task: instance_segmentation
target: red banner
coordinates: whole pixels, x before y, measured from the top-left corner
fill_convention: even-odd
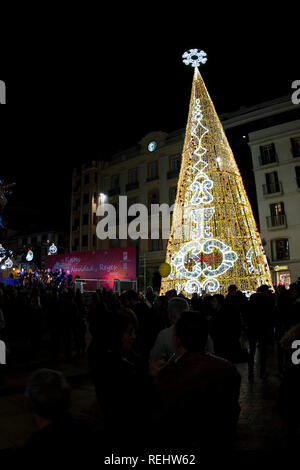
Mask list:
[[[77,274],[82,279],[120,280],[125,279],[132,280],[136,280],[136,247],[129,247],[125,248],[117,248],[105,250],[98,250],[82,252],[76,252],[60,255],[48,255],[46,259],[46,267],[54,271],[61,269],[67,273],[71,273],[74,278]]]

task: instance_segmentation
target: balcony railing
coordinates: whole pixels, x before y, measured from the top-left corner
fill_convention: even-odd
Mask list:
[[[263,184],[263,194],[266,195],[270,195],[280,193],[282,193],[282,187],[281,182],[277,182],[279,183],[275,183]]]
[[[263,155],[260,154],[258,157],[260,166],[267,165],[275,163],[278,163],[278,158],[276,152],[275,154],[271,154]]]
[[[268,216],[266,217],[267,225],[268,228],[283,228],[287,226],[286,219],[286,215],[284,214],[279,214],[272,216]]]

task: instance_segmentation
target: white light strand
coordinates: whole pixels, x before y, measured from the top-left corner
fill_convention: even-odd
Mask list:
[[[219,289],[219,282],[215,278],[225,273],[228,269],[232,268],[238,257],[236,253],[222,241],[211,238],[212,236],[208,222],[212,219],[215,210],[214,206],[208,207],[198,207],[201,206],[211,204],[214,199],[211,192],[213,188],[213,182],[204,171],[209,164],[202,157],[206,154],[207,150],[202,143],[204,136],[209,132],[202,122],[203,117],[200,100],[198,98],[194,100],[193,109],[193,114],[191,130],[191,136],[193,144],[196,148],[191,156],[198,158],[192,169],[193,179],[188,181],[188,185],[185,198],[184,209],[184,217],[188,213],[188,223],[193,224],[193,229],[188,231],[192,240],[181,245],[179,251],[171,258],[171,272],[168,279],[188,279],[184,284],[176,283],[176,288],[177,292],[183,289],[183,284],[187,293],[192,294],[204,291],[215,292]],[[220,253],[222,259],[217,268],[213,269],[204,254],[210,255],[215,251]],[[183,227],[182,234],[182,239],[185,240],[185,227]],[[186,55],[186,62],[192,60],[190,56]],[[198,134],[201,127],[202,129],[201,137],[199,139]],[[199,279],[200,275],[205,280],[201,283]],[[191,50],[189,55],[195,54],[195,50]],[[185,266],[190,263],[188,267]]]

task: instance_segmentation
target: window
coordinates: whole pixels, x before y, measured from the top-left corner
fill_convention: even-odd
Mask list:
[[[96,221],[96,212],[94,212],[93,215],[93,223],[95,226],[97,222]]]
[[[264,165],[276,162],[277,160],[276,155],[274,142],[266,145],[260,146],[260,164],[263,165]]]
[[[269,194],[276,193],[281,191],[281,187],[279,182],[278,177],[277,171],[273,171],[275,172],[266,173],[265,175],[266,183],[267,184],[263,185],[264,194]]]
[[[98,193],[96,192],[94,192],[93,196],[94,204],[97,204],[98,200]]]
[[[98,180],[98,175],[95,171],[94,176],[94,183],[97,184]]]
[[[85,213],[83,216],[83,223],[82,221],[83,225],[88,225],[88,213]]]
[[[84,193],[83,198],[83,204],[88,204],[89,202],[89,195],[88,193]]]
[[[88,245],[88,235],[83,235],[82,238],[82,247],[87,247]]]
[[[270,204],[270,212],[271,216],[267,217],[267,224],[268,228],[283,226],[286,226],[286,219],[284,207],[284,203],[282,202],[278,202],[276,203]]]
[[[284,209],[284,204],[283,202],[280,202],[276,203],[270,204],[270,210],[271,216],[283,215],[285,214]]]
[[[78,192],[80,189],[80,182],[78,179],[74,184],[74,192]]]
[[[93,238],[92,236],[93,242],[93,247],[96,247],[96,234],[93,234]]]
[[[287,238],[280,238],[282,239],[271,240],[271,245],[272,259],[273,261],[288,260],[289,258],[289,242]]]
[[[128,198],[127,201],[127,212],[131,206],[137,203],[137,198]],[[127,222],[129,223],[137,217],[139,213],[137,215],[131,216],[127,216]]]
[[[175,172],[179,172],[180,168],[181,157],[178,155],[174,156],[173,155],[170,159],[170,170]]]
[[[149,180],[153,180],[158,178],[158,162],[157,161],[149,163],[148,168],[148,178]]]
[[[293,157],[295,158],[300,156],[300,137],[293,137],[295,138],[291,138],[292,152]]]
[[[78,217],[77,217],[74,219],[73,230],[74,231],[80,230],[79,229],[80,222]]]
[[[114,189],[115,189],[119,187],[119,175],[113,175],[111,178],[111,188]]]
[[[137,168],[133,168],[135,169],[130,169],[128,172],[128,182],[129,184],[133,184],[137,182],[137,177],[138,171],[137,173]]]
[[[84,182],[85,186],[87,183],[88,185],[90,180],[89,173],[87,173],[86,175],[85,173]]]

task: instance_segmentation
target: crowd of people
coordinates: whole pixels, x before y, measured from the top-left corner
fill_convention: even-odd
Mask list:
[[[18,276],[20,287],[34,287],[49,288],[49,287],[58,289],[69,288],[73,287],[74,283],[72,274],[68,271],[66,272],[60,268],[52,272],[49,268],[47,269],[37,269],[35,270],[31,269],[27,270],[21,269]]]
[[[95,292],[89,302],[85,302],[83,294],[73,288],[59,289],[53,285],[21,285],[0,287],[0,337],[6,342],[8,350],[8,362],[18,361],[18,348],[28,351],[29,359],[48,353],[52,361],[63,360],[70,361],[86,355],[98,402],[103,414],[102,442],[113,449],[154,448],[211,450],[219,449],[226,450],[234,448],[235,436],[240,409],[239,398],[241,377],[235,365],[242,362],[248,363],[248,380],[256,380],[256,371],[262,381],[267,378],[270,346],[275,346],[279,376],[282,380],[279,390],[278,409],[288,424],[293,437],[297,436],[300,420],[300,408],[298,401],[300,389],[299,368],[291,366],[290,346],[286,341],[287,335],[300,324],[300,286],[295,284],[288,289],[280,285],[274,294],[267,286],[261,286],[248,298],[234,286],[230,286],[227,295],[194,295],[190,299],[172,289],[160,297],[149,287],[144,295],[131,290],[118,295],[104,289]],[[36,372],[28,385],[27,395],[39,423],[44,423],[39,432],[30,441],[27,448],[59,445],[57,436],[73,427],[69,411],[69,389],[59,371],[43,369]],[[254,368],[257,349],[260,353],[259,370]],[[76,439],[72,431],[70,445]],[[57,434],[58,422],[61,431]]]

